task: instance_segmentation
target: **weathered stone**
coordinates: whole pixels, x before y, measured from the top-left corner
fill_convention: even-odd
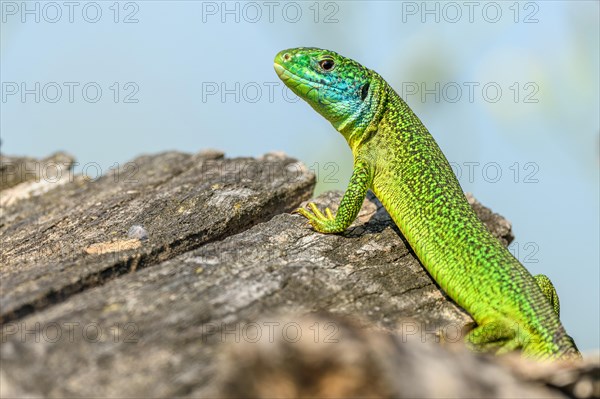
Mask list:
[[[333,398],[356,397],[403,398],[563,398],[562,393],[545,388],[541,383],[523,383],[489,356],[475,356],[464,348],[451,351],[430,343],[421,343],[417,337],[407,340],[400,336],[366,330],[347,320],[323,315],[281,320],[284,325],[292,325],[304,334],[298,337],[291,328],[291,335],[274,334],[272,338],[265,333],[255,342],[228,343],[219,358],[219,366],[214,390],[205,394],[197,391],[198,396],[237,398],[241,397],[264,398],[282,397],[287,398]],[[327,337],[314,334],[315,326],[329,326],[334,333]]]
[[[0,322],[7,322],[67,298],[75,293],[100,284],[111,278],[173,257],[205,243],[226,237],[295,207],[310,196],[314,185],[314,175],[294,160],[280,155],[267,155],[260,159],[243,158],[225,159],[222,154],[211,152],[194,155],[171,153],[140,157],[122,166],[120,170],[91,182],[82,176],[74,176],[71,181],[43,195],[21,200],[4,209],[0,231],[1,241]],[[133,225],[143,225],[149,238],[136,243],[126,236]]]
[[[55,183],[65,176],[67,176],[72,169],[74,162],[74,158],[70,155],[62,152],[58,152],[40,160],[27,157],[18,157],[8,156],[0,154],[0,191],[13,187],[24,182],[49,183]],[[6,199],[6,193],[2,194]]]

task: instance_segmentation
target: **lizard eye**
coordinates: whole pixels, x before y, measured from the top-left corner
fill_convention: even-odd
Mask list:
[[[335,63],[333,60],[329,59],[325,59],[320,61],[319,60],[319,65],[323,70],[327,72],[332,70],[334,68],[335,64]]]

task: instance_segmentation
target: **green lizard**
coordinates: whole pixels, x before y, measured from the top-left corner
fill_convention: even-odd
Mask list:
[[[522,348],[524,356],[541,359],[576,358],[582,356],[560,322],[558,312],[558,297],[549,279],[542,275],[533,277],[507,249],[490,233],[471,208],[447,160],[432,136],[418,118],[394,90],[375,72],[334,52],[315,48],[295,48],[282,51],[275,56],[274,67],[278,75],[289,88],[329,121],[346,139],[353,153],[354,163],[352,177],[335,216],[327,207],[324,214],[312,203],[295,211],[306,217],[315,230],[324,233],[342,233],[356,218],[368,190],[372,190],[384,206],[426,269],[444,291],[473,317],[478,326],[469,332],[465,338],[467,344],[475,351],[490,351],[500,354]]]

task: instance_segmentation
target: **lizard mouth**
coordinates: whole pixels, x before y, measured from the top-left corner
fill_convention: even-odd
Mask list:
[[[313,97],[318,98],[322,84],[317,83],[295,74],[290,71],[281,65],[275,62],[274,64],[274,68],[279,77],[284,83],[287,86],[297,95],[307,99]],[[311,92],[315,91],[316,96],[311,96]]]
[[[274,68],[279,78],[289,87],[293,89],[300,86],[304,86],[310,88],[310,90],[317,90],[317,92],[322,88],[327,87],[328,90],[332,90],[336,92],[344,92],[337,87],[321,82],[317,82],[298,75],[294,73],[287,69],[279,63],[275,62],[274,64]]]
[[[280,79],[286,83],[290,80],[299,84],[303,84],[313,86],[319,85],[317,83],[293,73],[278,63],[274,63],[274,68],[276,72]]]
[[[287,74],[286,76],[286,72],[290,73],[284,67],[277,63],[274,63],[274,68],[279,78],[280,78],[285,81],[286,80],[289,78]]]

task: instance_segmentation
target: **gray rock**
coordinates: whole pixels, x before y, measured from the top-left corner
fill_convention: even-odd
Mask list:
[[[564,398],[560,392],[550,390],[538,383],[525,384],[489,356],[475,356],[464,348],[451,351],[430,343],[423,343],[416,339],[406,342],[401,336],[367,330],[345,319],[322,315],[312,315],[296,319],[282,319],[282,325],[294,326],[289,334],[273,334],[273,339],[267,334],[262,334],[257,342],[230,343],[219,356],[219,368],[214,391],[207,393],[211,397],[295,398],[352,397],[411,398]],[[333,334],[327,338],[313,333],[315,326],[329,326]],[[304,332],[300,337],[296,337],[295,330]]]
[[[91,181],[80,175],[60,187],[43,195],[20,200],[4,209],[0,230],[2,271],[0,306],[0,323],[14,320],[118,276],[168,259],[208,242],[218,240],[292,209],[311,195],[315,176],[292,158],[269,154],[260,159],[243,158],[225,159],[222,154],[212,152],[195,155],[171,152],[152,156],[142,156],[122,166],[119,171]],[[131,225],[143,225],[153,235],[146,241],[128,238],[126,232]]]
[[[58,152],[40,160],[28,157],[20,157],[8,156],[0,154],[0,191],[13,187],[24,182],[41,182],[54,183],[63,177],[69,175],[74,163],[74,158],[69,154],[62,152]]]

